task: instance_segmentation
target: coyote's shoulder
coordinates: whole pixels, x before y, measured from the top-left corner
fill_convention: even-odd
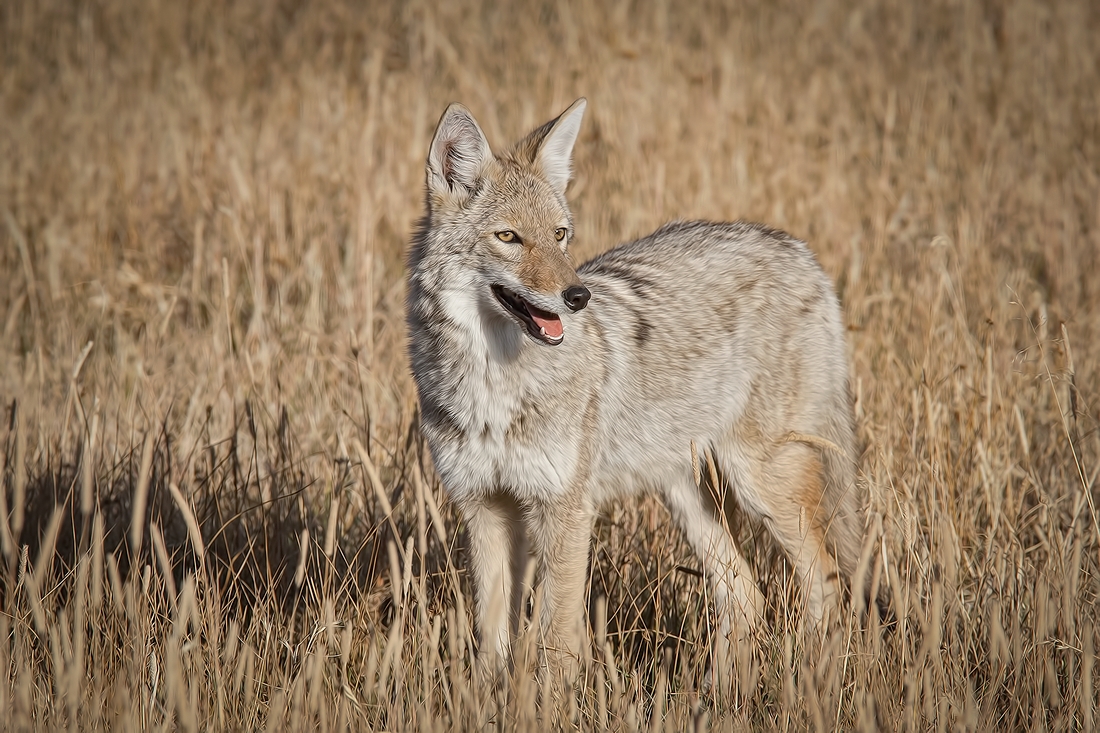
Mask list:
[[[589,536],[596,507],[613,496],[649,491],[661,496],[708,569],[724,630],[740,633],[752,626],[761,605],[760,592],[724,523],[725,494],[774,533],[802,573],[810,618],[821,619],[839,599],[838,577],[852,573],[860,543],[863,510],[854,484],[854,451],[842,312],[831,284],[806,244],[783,232],[752,223],[675,222],[574,268],[569,251],[574,225],[564,196],[585,101],[580,100],[562,115],[536,130],[506,154],[494,155],[469,111],[455,104],[443,115],[428,155],[425,215],[410,247],[408,293],[409,346],[424,431],[443,482],[466,516],[483,642],[500,657],[521,615],[515,581],[529,550],[539,559],[545,589],[543,623],[560,650],[577,652]],[[713,466],[719,486],[697,484],[700,460]]]

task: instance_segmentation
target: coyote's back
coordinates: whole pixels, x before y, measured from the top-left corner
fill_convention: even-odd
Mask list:
[[[454,104],[441,119],[428,159],[426,213],[410,250],[408,310],[411,360],[420,399],[423,425],[438,472],[465,515],[484,658],[502,661],[522,616],[522,600],[515,587],[530,552],[539,561],[546,653],[555,668],[571,668],[580,655],[588,547],[596,508],[612,497],[649,490],[660,495],[707,569],[724,638],[742,638],[756,623],[763,597],[726,524],[727,496],[769,529],[790,555],[804,583],[807,618],[818,623],[839,603],[842,579],[853,573],[863,528],[861,500],[854,482],[854,449],[843,324],[835,291],[806,245],[784,233],[749,223],[673,223],[636,242],[620,246],[575,269],[568,254],[574,226],[564,196],[585,101],[580,100],[558,118],[539,128],[504,155],[494,156],[470,112]]]

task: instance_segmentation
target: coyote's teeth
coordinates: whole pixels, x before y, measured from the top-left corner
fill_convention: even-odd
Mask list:
[[[546,333],[545,327],[540,326],[540,334],[544,336],[548,335]]]

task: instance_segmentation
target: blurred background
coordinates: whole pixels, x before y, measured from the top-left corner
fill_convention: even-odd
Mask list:
[[[1042,305],[1051,324],[1063,321],[1089,332],[1097,239],[1097,11],[1088,3],[935,2],[922,5],[822,2],[699,4],[685,10],[662,3],[228,3],[12,3],[2,11],[3,55],[0,178],[4,390],[62,392],[76,358],[91,339],[82,385],[89,395],[117,389],[153,398],[172,384],[186,392],[199,381],[230,405],[250,390],[267,391],[282,367],[300,361],[306,371],[283,372],[282,399],[339,402],[339,382],[355,383],[348,345],[357,342],[379,412],[390,422],[408,406],[401,331],[403,250],[421,210],[423,162],[436,119],[451,100],[469,105],[498,150],[584,95],[590,99],[571,189],[582,258],[676,218],[748,218],[767,222],[809,241],[841,289],[854,327],[901,304],[885,334],[891,346],[930,335],[916,324],[927,312],[945,267],[953,277],[960,317],[979,339],[987,316],[1002,327],[1015,289],[1030,316]],[[902,356],[907,369],[923,358],[919,347]],[[246,353],[253,365],[246,384],[238,372]]]

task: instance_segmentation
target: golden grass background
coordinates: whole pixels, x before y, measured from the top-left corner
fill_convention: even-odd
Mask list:
[[[20,0],[0,6],[0,505],[3,566],[0,630],[0,716],[11,729],[438,729],[545,725],[601,729],[1092,729],[1097,719],[1095,665],[1100,527],[1095,506],[1100,218],[1100,7],[1082,1],[891,2],[600,3],[164,2]],[[875,615],[854,614],[823,639],[802,636],[787,562],[741,529],[769,600],[768,621],[729,701],[701,694],[709,630],[705,583],[656,502],[609,507],[592,549],[592,659],[576,700],[538,704],[531,635],[521,644],[513,694],[502,710],[471,679],[472,644],[460,529],[416,432],[415,401],[403,351],[403,250],[422,203],[423,163],[436,119],[450,100],[468,104],[494,146],[503,147],[583,95],[589,99],[570,191],[582,257],[678,218],[758,219],[807,240],[839,287],[847,315],[864,480],[884,523],[870,566],[898,621],[885,631]]]

